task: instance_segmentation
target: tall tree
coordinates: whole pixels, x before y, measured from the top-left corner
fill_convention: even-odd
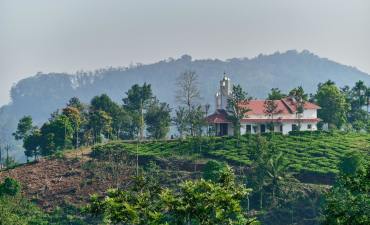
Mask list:
[[[23,116],[25,117],[21,118],[18,124],[16,132],[12,134],[14,136],[16,140],[23,140],[23,146],[25,150],[25,154],[27,158],[27,162],[29,158],[30,157],[35,156],[35,160],[38,154],[38,150],[40,143],[40,132],[37,127],[33,125],[32,117],[30,116]]]
[[[103,94],[99,96],[95,96],[91,101],[90,106],[92,110],[99,110],[104,111],[108,113],[110,113],[110,112],[114,106],[113,105],[115,104],[107,94]]]
[[[175,110],[175,115],[173,119],[173,122],[179,132],[180,138],[184,138],[185,135],[188,130],[188,115],[187,111],[185,107],[180,106],[179,108]]]
[[[89,127],[91,130],[94,138],[94,142],[97,143],[101,142],[101,137],[102,133],[107,139],[111,133],[111,127],[112,119],[109,115],[109,114],[104,111],[100,110],[95,110],[90,112],[89,117]]]
[[[368,104],[368,100],[367,93],[368,89],[364,82],[362,81],[358,81],[352,89],[347,93],[347,101],[350,105],[350,109],[348,115],[348,120],[356,130],[364,130],[368,121],[368,113],[369,112],[365,111],[365,108]]]
[[[308,96],[304,91],[303,87],[301,86],[298,87],[293,89],[289,92],[289,97],[290,97],[294,100],[296,107],[296,115],[298,123],[298,128],[300,131],[301,127],[301,119],[303,115],[305,102],[308,100]]]
[[[332,81],[327,82],[322,84],[319,84],[317,92],[315,96],[315,100],[321,108],[318,112],[318,117],[331,126],[336,126],[334,127],[340,128],[347,120],[348,105],[346,101],[345,97]]]
[[[232,92],[229,97],[227,101],[227,110],[229,114],[228,118],[232,121],[234,130],[234,135],[238,137],[240,136],[240,134],[241,120],[246,116],[245,114],[251,109],[248,109],[247,105],[250,99],[248,96],[247,92],[244,91],[240,85],[233,85],[232,90]]]
[[[37,160],[37,158],[40,154],[40,150],[41,146],[40,147],[42,140],[42,135],[39,129],[32,131],[32,134],[26,137],[23,142],[23,146],[25,150],[25,154],[27,158],[27,162],[29,157],[34,157],[34,160]]]
[[[274,132],[275,124],[274,119],[274,115],[276,115],[282,112],[282,110],[278,109],[278,103],[277,105],[276,100],[265,100],[264,105],[264,112],[270,119],[271,117],[270,130],[272,132]]]
[[[79,142],[80,142],[79,138],[80,128],[83,121],[83,119],[79,110],[80,109],[70,106],[68,106],[62,110],[62,114],[66,116],[69,120],[71,123],[73,130],[74,130],[73,141],[75,148],[78,148],[80,144]]]
[[[195,105],[197,106],[192,106],[189,114],[187,114],[187,121],[189,121],[189,125],[190,125],[188,129],[192,131],[192,136],[201,136],[203,133],[203,129],[206,124],[205,118],[205,114],[204,107],[203,107],[200,105]]]
[[[150,137],[157,139],[161,139],[165,138],[170,129],[171,119],[170,115],[171,111],[168,104],[166,103],[161,103],[157,100],[154,100],[149,106],[146,112],[145,117],[145,121],[147,125],[147,133],[148,131]]]
[[[198,77],[195,71],[185,71],[177,78],[176,85],[177,86],[176,99],[179,104],[184,106],[188,109],[187,110],[188,115],[190,115],[192,108],[198,105],[198,101],[201,99],[198,81]],[[188,120],[191,135],[195,135],[194,134],[193,122],[189,120]]]
[[[184,71],[177,79],[177,80],[176,84],[178,89],[177,90],[176,98],[179,103],[187,106],[188,110],[189,112],[191,108],[191,107],[195,105],[200,99],[200,94],[198,81],[198,77],[195,71]]]
[[[76,108],[81,112],[83,112],[85,109],[86,108],[84,104],[82,103],[81,102],[79,98],[77,97],[73,97],[68,101],[67,106],[68,107],[72,107]]]
[[[33,121],[31,116],[25,116],[21,118],[18,123],[16,132],[13,133],[13,137],[14,136],[16,140],[21,140],[25,138],[30,135],[35,128],[33,125]]]
[[[271,155],[271,156],[267,162],[266,171],[267,173],[270,186],[271,186],[272,192],[273,205],[276,206],[278,202],[277,201],[277,192],[281,186],[283,182],[287,180],[292,178],[291,174],[288,171],[288,164],[284,162],[286,161],[282,152],[279,152],[276,154]]]
[[[116,139],[123,138],[130,138],[130,126],[132,126],[132,118],[127,111],[120,107],[116,104],[114,104],[114,108],[111,111],[112,123],[112,127],[113,131],[116,135]]]
[[[367,87],[364,82],[360,80],[361,81],[356,82],[354,87],[352,89],[352,103],[351,105],[352,109],[358,109],[356,110],[362,109],[362,107],[366,105],[367,96]]]
[[[133,119],[133,124],[130,132],[132,135],[136,134],[142,140],[144,136],[144,116],[145,112],[149,105],[154,99],[153,93],[152,92],[151,85],[145,83],[141,86],[136,84],[131,87],[126,94],[127,94],[127,97],[123,99],[124,109],[128,111],[131,115]]]
[[[121,107],[111,99],[108,95],[104,94],[102,94],[102,95],[94,97],[91,102],[91,109],[94,110],[98,110],[106,112],[112,119],[112,130],[115,135],[116,139],[117,138],[129,137],[131,135],[127,135],[129,127],[130,127],[132,120],[132,119],[127,111],[122,107]]]
[[[56,151],[65,149],[71,147],[74,132],[73,128],[72,123],[67,116],[63,115],[59,115],[51,119],[41,127],[42,142],[41,143],[41,155],[50,155]]]

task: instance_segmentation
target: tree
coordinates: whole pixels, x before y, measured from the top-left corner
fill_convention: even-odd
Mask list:
[[[274,207],[277,203],[277,199],[276,196],[277,192],[281,186],[282,182],[283,182],[287,179],[292,177],[291,176],[288,172],[288,164],[286,164],[284,160],[284,156],[282,152],[278,152],[280,153],[271,156],[267,162],[266,170],[267,176],[268,174],[269,184],[271,185],[272,191],[272,195],[273,203]]]
[[[37,158],[40,154],[40,150],[41,146],[40,147],[42,140],[42,135],[40,131],[41,130],[34,130],[32,134],[26,137],[23,142],[23,147],[25,150],[25,154],[27,158],[27,162],[29,157],[34,157],[35,160],[37,160]]]
[[[361,81],[356,82],[355,85],[352,89],[352,100],[351,105],[352,109],[358,110],[360,109],[368,103],[366,103],[367,97],[367,87],[364,82],[360,80]]]
[[[302,86],[299,86],[299,87],[292,89],[289,93],[289,97],[291,97],[294,101],[296,105],[296,115],[298,122],[298,128],[300,131],[301,127],[301,119],[303,115],[305,102],[308,100],[308,96],[307,93],[306,95]]]
[[[187,116],[187,121],[189,121],[189,126],[188,130],[191,130],[192,134],[192,136],[201,136],[203,132],[203,129],[206,124],[205,117],[205,113],[203,107],[200,105],[196,105],[198,106],[192,106],[190,112]]]
[[[154,97],[152,92],[151,85],[144,83],[141,87],[137,83],[131,87],[126,94],[127,94],[127,97],[123,99],[124,105],[124,109],[128,111],[131,115],[133,119],[132,122],[132,126],[130,130],[131,135],[133,136],[136,134],[142,140],[144,136],[144,117],[145,111],[152,100],[153,101]]]
[[[132,126],[132,118],[127,111],[115,104],[113,109],[111,110],[112,124],[112,129],[113,131],[116,135],[117,139],[122,138],[132,138],[132,136],[130,136],[130,126]]]
[[[198,84],[198,77],[195,71],[184,71],[177,79],[176,84],[177,86],[176,99],[179,104],[183,105],[187,108],[187,112],[189,116],[191,113],[192,108],[196,107],[198,105],[198,101],[201,99]],[[189,125],[190,129],[190,134],[194,136],[193,126],[194,122],[190,120],[188,120]]]
[[[370,199],[369,191],[370,189],[370,183],[369,179],[370,175],[370,168],[369,164],[365,162],[364,157],[352,152],[344,157],[339,165],[340,173],[335,185],[325,197],[324,211],[324,224],[337,225],[343,225],[347,224],[360,225],[370,224],[370,207],[369,209]]]
[[[359,131],[362,130],[366,129],[366,125],[368,118],[368,112],[364,109],[368,104],[368,99],[367,95],[368,89],[364,82],[359,80],[351,90],[346,89],[345,88],[346,92],[342,92],[347,95],[347,102],[350,106],[350,109],[348,113],[348,120],[352,125],[354,129]],[[342,90],[344,91],[344,87]]]
[[[13,134],[16,140],[22,140],[32,133],[32,132],[35,128],[33,125],[32,117],[30,116],[25,116],[21,118],[18,123],[16,132],[14,133]]]
[[[184,138],[184,136],[188,131],[188,119],[187,110],[183,107],[180,106],[179,108],[175,110],[175,117],[173,118],[173,122],[177,129],[179,133],[180,137],[180,138]]]
[[[173,190],[166,189],[161,195],[162,199],[170,217],[171,224],[201,224],[205,225],[218,224],[257,224],[256,218],[249,218],[244,214],[240,202],[252,191],[237,183],[231,168],[227,167],[218,183],[201,179],[196,181],[186,181],[180,185],[180,189],[176,194]]]
[[[101,136],[103,133],[105,137],[109,137],[109,135],[111,132],[111,128],[112,118],[105,111],[99,110],[94,110],[89,113],[89,127],[92,131],[95,143],[100,143],[101,141]]]
[[[237,137],[241,136],[240,135],[240,124],[242,119],[245,118],[247,112],[251,110],[247,108],[247,105],[250,99],[248,96],[247,92],[244,91],[240,85],[233,85],[232,92],[227,101],[228,102],[227,106],[227,110],[229,114],[228,118],[232,121],[234,129],[234,135]]]
[[[335,126],[339,128],[347,121],[348,104],[347,103],[345,97],[335,85],[332,81],[327,81],[326,83],[318,85],[318,89],[316,94],[315,99],[317,103],[321,108],[318,112],[318,117],[322,119],[324,123],[325,122],[332,126]]]
[[[73,97],[68,101],[67,106],[68,107],[72,107],[77,109],[81,112],[83,112],[85,109],[86,108],[84,104],[83,105],[78,97]]]
[[[41,140],[41,155],[49,155],[59,150],[62,150],[71,147],[72,143],[73,135],[74,131],[73,128],[72,123],[66,115],[56,115],[56,116],[43,125],[40,130],[42,135]]]
[[[30,116],[26,116],[22,118],[21,118],[19,122],[17,127],[17,131],[13,134],[16,140],[23,140],[23,146],[25,150],[25,154],[27,158],[28,162],[28,158],[34,156],[36,161],[38,153],[41,140],[40,138],[41,136],[40,132],[37,127],[33,125],[32,117]]]
[[[145,121],[147,125],[147,133],[148,131],[150,137],[157,139],[161,139],[165,138],[170,128],[171,119],[170,115],[171,111],[168,104],[166,103],[161,103],[157,100],[154,100],[149,106],[146,112],[145,117]]]
[[[269,92],[267,100],[280,100],[286,97],[287,95],[283,93],[282,92],[279,88],[272,88],[270,94]]]
[[[103,94],[99,96],[95,96],[91,101],[90,106],[92,110],[99,110],[104,111],[108,113],[110,113],[110,112],[114,106],[113,105],[115,104],[107,94]]]
[[[264,187],[266,185],[267,181],[267,163],[271,155],[270,151],[269,153],[268,143],[265,137],[258,135],[256,137],[255,147],[251,149],[255,150],[251,152],[250,153],[250,159],[254,162],[252,167],[253,173],[251,173],[252,178],[248,180],[251,184],[255,191],[256,190],[258,194],[259,192],[259,206],[261,210],[263,209],[263,205]]]
[[[62,110],[62,114],[66,116],[69,120],[70,121],[75,134],[73,138],[73,143],[75,144],[75,148],[78,148],[79,146],[79,134],[81,125],[83,121],[83,119],[79,110],[80,109],[70,106],[68,106]]]
[[[200,92],[198,86],[198,77],[195,71],[184,71],[177,79],[176,84],[178,88],[177,90],[176,99],[179,103],[187,106],[188,110],[189,112],[191,108],[191,107],[197,104],[197,101],[201,100],[200,99]]]
[[[274,122],[274,115],[281,113],[283,111],[280,109],[278,109],[278,104],[274,101],[276,100],[265,100],[264,105],[264,112],[270,119],[271,117],[271,124],[270,131],[273,132],[274,132],[275,123]]]
[[[129,126],[130,128],[132,122],[132,118],[130,117],[128,112],[118,105],[117,103],[113,102],[109,96],[105,94],[102,94],[104,95],[94,97],[91,102],[91,106],[92,110],[98,110],[106,112],[112,119],[112,130],[115,135],[116,138],[119,138],[130,137],[129,132]]]

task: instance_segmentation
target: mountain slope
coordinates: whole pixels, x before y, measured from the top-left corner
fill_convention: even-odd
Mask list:
[[[80,72],[74,75],[58,73],[40,74],[20,81],[11,90],[11,103],[0,108],[0,138],[7,140],[13,139],[10,134],[14,131],[17,120],[24,115],[31,115],[38,124],[45,121],[53,111],[65,105],[69,98],[76,96],[80,97],[82,101],[87,102],[95,95],[106,93],[119,103],[132,84],[146,82],[152,84],[154,93],[162,101],[168,102],[171,106],[175,107],[175,82],[178,75],[185,70],[195,70],[199,76],[202,97],[204,103],[214,104],[213,96],[218,86],[218,82],[225,72],[230,76],[233,82],[241,84],[253,97],[264,98],[271,88],[276,87],[286,91],[299,85],[303,86],[307,92],[315,92],[318,83],[330,79],[336,82],[339,86],[352,85],[359,80],[363,80],[370,85],[370,76],[352,67],[339,64],[306,51],[298,52],[293,49],[284,53],[275,53],[271,55],[260,55],[254,58],[232,59],[224,61],[207,59],[203,60],[192,60],[190,56],[185,55],[178,59],[170,59],[147,65],[139,65],[128,68],[113,68],[103,69],[92,72]]]

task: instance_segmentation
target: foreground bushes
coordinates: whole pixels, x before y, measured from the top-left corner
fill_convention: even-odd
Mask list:
[[[186,181],[181,184],[174,189],[163,188],[156,178],[158,174],[154,177],[146,176],[140,176],[135,178],[134,186],[127,190],[119,190],[115,189],[109,190],[106,197],[96,195],[92,197],[91,203],[85,210],[95,215],[103,215],[105,224],[150,224],[154,225],[161,224],[200,224],[204,225],[219,224],[260,224],[253,218],[249,218],[245,213],[245,209],[242,208],[241,201],[248,195],[251,190],[236,182],[232,170],[228,167],[223,172],[218,182],[208,181],[204,180]]]

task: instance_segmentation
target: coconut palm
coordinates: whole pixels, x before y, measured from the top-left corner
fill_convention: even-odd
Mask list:
[[[282,152],[280,152],[276,155],[272,155],[270,159],[268,161],[266,168],[266,173],[268,177],[268,181],[269,185],[271,185],[272,189],[272,193],[273,205],[275,206],[277,202],[276,199],[276,193],[280,188],[283,182],[288,181],[292,176],[288,171],[288,166],[285,162],[284,156]]]

